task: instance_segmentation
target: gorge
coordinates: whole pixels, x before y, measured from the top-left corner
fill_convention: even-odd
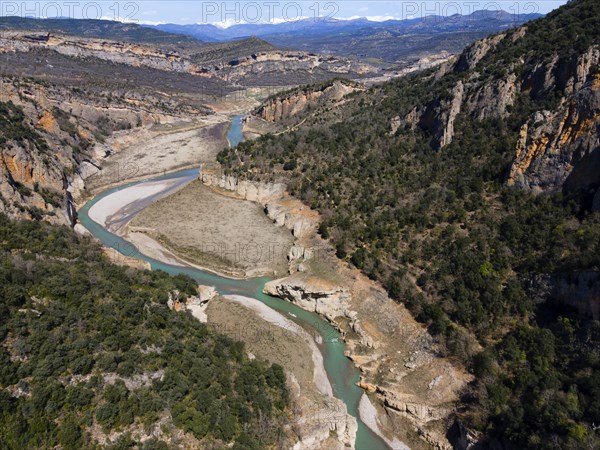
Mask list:
[[[189,266],[173,265],[148,257],[135,249],[132,244],[121,237],[108,231],[89,217],[90,212],[96,203],[122,189],[146,183],[176,179],[177,188],[181,188],[198,176],[198,169],[191,169],[120,186],[101,193],[78,209],[79,222],[106,246],[124,254],[148,262],[153,270],[161,270],[174,275],[182,273],[190,276],[200,284],[214,286],[220,295],[240,295],[255,298],[271,308],[290,317],[304,328],[309,330],[312,336],[320,336],[320,350],[323,354],[327,374],[331,381],[336,397],[343,400],[350,415],[357,418],[358,426],[355,443],[350,444],[358,450],[379,449],[387,446],[384,441],[370,430],[360,418],[358,406],[362,396],[366,395],[357,385],[359,374],[345,355],[345,346],[338,331],[329,323],[316,315],[306,311],[291,303],[275,299],[262,293],[268,278],[262,278],[243,280],[234,280],[199,270]],[[227,136],[229,143],[235,147],[242,139],[241,116],[234,116]],[[156,196],[144,199],[145,206],[157,200]],[[319,417],[317,412],[317,420],[329,423],[330,417]],[[397,440],[394,448],[405,448]],[[131,220],[134,216],[128,215],[126,220]],[[121,209],[126,209],[128,205],[122,205]],[[142,212],[138,207],[134,213]],[[335,428],[335,420],[331,421]]]

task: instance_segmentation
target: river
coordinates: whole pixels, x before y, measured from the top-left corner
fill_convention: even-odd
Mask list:
[[[117,235],[110,232],[92,220],[88,215],[89,209],[104,197],[123,189],[143,182],[170,179],[177,179],[181,187],[198,177],[198,169],[190,169],[150,178],[110,189],[98,195],[84,205],[78,212],[80,223],[105,245],[127,256],[131,256],[148,262],[153,270],[161,270],[174,275],[182,273],[190,276],[200,284],[213,286],[223,295],[235,294],[255,298],[316,335],[321,335],[322,343],[318,345],[323,356],[326,372],[332,385],[334,396],[345,402],[349,414],[357,418],[358,428],[355,446],[357,450],[382,450],[389,449],[388,445],[361,421],[357,408],[364,391],[355,385],[359,380],[359,372],[344,354],[345,346],[338,331],[328,322],[317,315],[307,311],[287,301],[265,295],[262,290],[266,282],[270,281],[269,277],[254,278],[243,280],[235,280],[193,268],[166,264],[140,253],[127,241]],[[230,145],[236,145],[243,140],[242,127],[242,116],[235,116],[227,136]],[[321,419],[326,421],[327,417]]]

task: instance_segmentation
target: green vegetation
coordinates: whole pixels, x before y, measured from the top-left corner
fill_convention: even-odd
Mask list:
[[[196,293],[196,282],[185,276],[172,277],[161,271],[141,271],[112,265],[95,243],[79,239],[70,229],[49,226],[39,222],[13,222],[0,214],[0,421],[0,449],[61,448],[67,449],[98,448],[90,430],[96,423],[104,433],[117,431],[123,433],[113,448],[127,448],[140,443],[131,437],[133,428],[150,431],[159,421],[163,436],[145,443],[138,448],[168,448],[166,440],[171,438],[174,426],[200,440],[202,448],[222,448],[229,442],[236,448],[276,448],[285,422],[288,397],[282,367],[247,359],[243,344],[211,332],[188,313],[171,312],[167,306],[168,293],[178,290],[184,298]]]
[[[0,102],[0,146],[4,146],[7,142],[12,141],[22,144],[30,141],[36,147],[40,150],[47,150],[47,144],[43,138],[31,127],[25,121],[25,115],[21,107],[15,105],[12,101],[7,102]]]
[[[454,141],[440,152],[433,151],[434,138],[425,127],[401,126],[393,136],[389,130],[393,117],[405,117],[412,109],[444,100],[459,80],[466,81],[472,72],[450,72],[436,80],[429,71],[356,94],[336,115],[325,112],[296,131],[278,136],[268,135],[220,153],[219,160],[231,172],[252,178],[287,177],[291,192],[322,213],[321,234],[335,243],[337,254],[385,285],[392,297],[402,302],[435,334],[444,353],[467,364],[478,378],[463,398],[469,407],[462,417],[468,425],[483,432],[487,443],[497,440],[512,448],[573,449],[600,445],[592,424],[600,421],[600,324],[563,305],[555,304],[542,286],[568,278],[569,274],[600,270],[600,216],[589,213],[589,192],[535,196],[503,185],[507,169],[514,155],[519,130],[534,111],[553,108],[563,95],[560,85],[553,91],[530,90],[519,97],[508,118],[479,121],[463,114],[456,119]],[[560,57],[571,61],[584,47],[571,48],[569,43],[584,41],[587,45],[600,43],[600,2],[579,0],[529,26],[529,33],[515,45],[509,38],[477,65],[481,81],[499,76],[522,56],[525,62],[516,67],[521,82],[530,79],[547,52],[536,49],[548,46]]]

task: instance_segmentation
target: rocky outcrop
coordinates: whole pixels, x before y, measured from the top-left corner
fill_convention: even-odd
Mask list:
[[[294,237],[300,239],[311,235],[316,231],[316,227],[312,221],[297,212],[291,210],[285,206],[275,202],[270,202],[265,205],[265,211],[268,217],[278,226],[283,226],[291,230]]]
[[[269,202],[275,199],[282,198],[285,194],[286,186],[281,183],[269,183],[255,182],[247,180],[240,180],[234,176],[215,174],[201,168],[199,178],[203,184],[233,192],[237,196],[243,199],[259,203],[264,206]]]
[[[548,274],[540,274],[535,276],[528,280],[528,296],[536,303],[553,302],[567,305],[577,310],[581,315],[596,320],[600,320],[600,273],[596,270],[583,270],[568,273]]]
[[[510,73],[504,78],[495,80],[484,84],[477,89],[471,91],[465,101],[465,111],[478,120],[482,120],[494,118],[503,118],[509,116],[509,110],[515,103],[517,91],[517,77],[514,73]]]
[[[313,450],[317,449],[326,450],[342,450],[355,448],[356,433],[358,428],[356,418],[347,414],[345,404],[340,400],[332,397],[327,399],[327,404],[312,412],[303,412],[297,416],[294,424],[296,430],[299,430],[300,438],[292,447],[292,450]]]
[[[198,295],[186,297],[188,298],[183,299],[178,290],[171,291],[168,295],[167,306],[172,310],[179,312],[186,309],[190,311],[194,317],[201,322],[206,323],[208,319],[206,311],[209,302],[218,294],[213,286],[198,285]]]
[[[263,290],[266,294],[286,299],[309,311],[315,312],[327,318],[332,321],[337,317],[342,316],[346,316],[348,306],[350,299],[350,294],[348,290],[338,286],[329,286],[321,280],[310,277],[306,277],[299,275],[271,281],[266,284]]]
[[[600,48],[594,45],[581,54],[564,53],[541,59],[529,54],[504,62],[493,62],[482,68],[479,64],[486,56],[500,48],[506,39],[517,41],[527,35],[527,25],[516,30],[501,34],[476,42],[465,50],[452,66],[440,68],[432,77],[432,82],[451,72],[456,79],[448,88],[445,94],[389,120],[392,135],[402,128],[414,129],[418,126],[429,135],[431,147],[439,151],[453,142],[456,120],[460,117],[470,120],[506,119],[513,111],[518,98],[524,98],[547,107],[533,112],[529,118],[519,119],[521,127],[513,160],[506,177],[506,184],[536,192],[563,191],[583,191],[590,196],[590,205],[595,195],[597,199],[595,209],[600,208],[600,194],[596,196],[600,187],[600,73],[597,68],[600,63]]]
[[[87,179],[101,171],[103,158],[117,150],[105,141],[109,136],[149,125],[168,116],[154,109],[156,98],[138,97],[136,102],[125,105],[120,101],[112,101],[104,97],[109,91],[99,94],[31,80],[24,84],[22,80],[3,76],[0,80],[1,100],[5,102],[3,117],[11,120],[21,132],[15,134],[7,125],[0,126],[0,137],[4,141],[0,154],[0,211],[12,217],[41,219],[56,224],[76,225],[75,201],[85,189]],[[131,99],[137,95],[130,93]]]
[[[560,302],[576,308],[580,313],[591,317],[595,320],[600,320],[600,274],[596,271],[586,271],[571,274],[558,278],[554,281],[552,290],[550,295],[556,300]]]
[[[411,416],[425,422],[433,420],[438,420],[447,418],[449,414],[448,410],[441,409],[437,407],[428,406],[430,405],[408,402],[396,396],[392,393],[388,393],[385,399],[385,405],[394,410],[403,414]]]
[[[468,429],[460,420],[456,420],[455,422],[449,431],[449,438],[453,445],[455,450],[470,450],[476,448],[477,444],[481,437],[481,433]]]
[[[465,49],[456,63],[455,70],[458,72],[465,72],[474,69],[481,60],[492,50],[507,36],[504,33],[493,36],[477,41]]]
[[[527,124],[522,126],[516,148],[515,157],[508,174],[507,184],[538,192],[559,190],[563,188],[567,190],[578,190],[597,189],[600,185],[600,74],[596,74],[572,99],[556,111],[540,111],[535,113]]]
[[[433,147],[438,150],[446,146],[451,143],[454,136],[454,123],[461,110],[463,102],[463,97],[465,92],[463,83],[459,81],[453,89],[448,98],[437,100],[429,104],[423,115],[421,117],[419,123],[420,127],[433,135]]]
[[[280,96],[267,100],[254,114],[267,122],[277,122],[294,116],[310,107],[314,107],[321,106],[326,103],[335,103],[340,101],[347,95],[357,89],[357,86],[351,83],[338,80],[316,89],[308,90],[305,89],[296,91],[284,96]]]

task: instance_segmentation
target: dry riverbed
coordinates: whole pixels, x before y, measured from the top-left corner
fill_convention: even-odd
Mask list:
[[[215,161],[217,153],[228,145],[226,134],[230,124],[229,117],[221,114],[198,119],[162,124],[155,124],[150,127],[132,131],[115,133],[106,143],[95,148],[98,160],[102,167],[101,171],[89,168],[85,182],[87,191],[97,192],[109,186],[121,184],[170,171],[191,167],[198,167],[201,163]]]

